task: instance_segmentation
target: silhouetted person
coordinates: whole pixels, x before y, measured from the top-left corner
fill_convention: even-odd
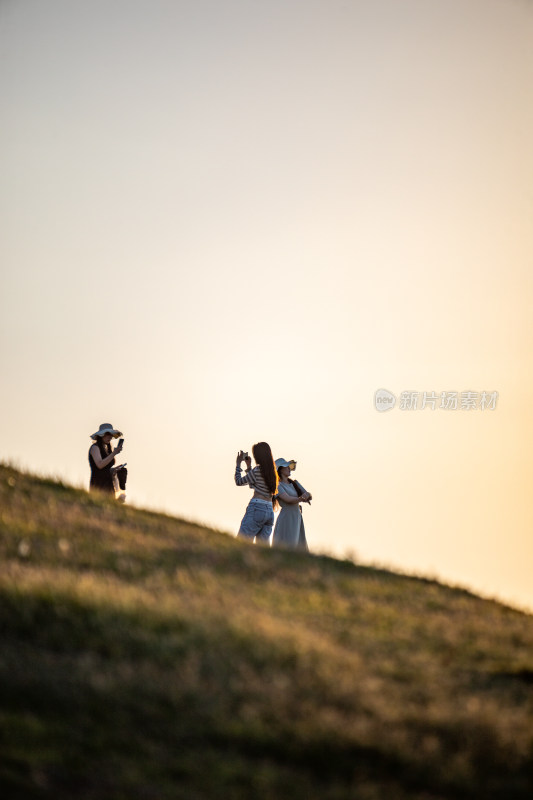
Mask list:
[[[95,490],[115,495],[115,471],[113,468],[115,464],[115,456],[119,455],[122,451],[122,442],[119,442],[117,448],[112,449],[111,444],[111,440],[122,436],[122,433],[114,428],[110,423],[102,423],[97,432],[90,436],[95,442],[89,449],[88,457],[91,470],[90,485],[90,491]]]
[[[254,494],[248,504],[238,532],[238,537],[268,542],[271,534],[274,521],[274,514],[273,499],[276,494],[278,485],[278,477],[270,446],[265,442],[260,442],[252,446],[252,452],[257,466],[251,469],[251,458],[241,450],[237,455],[235,475],[235,482],[238,486],[247,485],[254,490]],[[241,464],[243,460],[246,464],[246,471],[244,477],[241,473]]]
[[[296,462],[280,458],[275,461],[279,477],[278,493],[277,498],[281,507],[281,510],[275,525],[272,546],[293,548],[308,551],[301,505],[302,502],[310,502],[312,495],[303,488],[299,482],[290,478],[291,473],[296,467]]]

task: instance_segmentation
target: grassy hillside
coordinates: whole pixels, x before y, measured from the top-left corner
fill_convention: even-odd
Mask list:
[[[5,798],[184,800],[280,800],[435,800],[445,798],[520,800],[533,797],[533,617],[443,585],[327,558],[257,547],[178,519],[121,506],[52,481],[39,479],[0,465],[0,797]]]

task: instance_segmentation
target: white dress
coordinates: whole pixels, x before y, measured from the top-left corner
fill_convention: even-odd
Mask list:
[[[291,548],[309,550],[306,540],[304,524],[301,508],[301,504],[290,504],[285,502],[283,497],[287,495],[294,497],[298,497],[298,492],[292,483],[287,483],[280,481],[278,487],[278,498],[281,508],[274,530],[272,546],[286,547]]]

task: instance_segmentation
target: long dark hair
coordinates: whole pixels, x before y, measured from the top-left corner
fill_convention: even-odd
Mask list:
[[[254,458],[260,469],[266,484],[273,496],[273,506],[275,510],[278,502],[274,499],[277,494],[279,479],[270,446],[265,442],[260,442],[253,445],[252,452]]]

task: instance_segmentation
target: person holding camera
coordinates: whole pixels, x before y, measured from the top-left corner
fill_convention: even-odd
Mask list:
[[[112,449],[110,441],[114,438],[122,437],[122,433],[114,428],[110,423],[102,423],[97,432],[91,435],[95,443],[90,447],[88,455],[91,472],[89,491],[95,490],[115,495],[116,490],[125,489],[125,475],[121,475],[122,479],[120,487],[118,487],[117,472],[122,469],[126,473],[125,466],[115,467],[115,459],[122,451],[124,439],[120,438],[117,448]],[[125,494],[121,494],[118,499],[125,500]]]
[[[279,478],[279,482],[277,499],[281,508],[274,531],[272,546],[291,548],[309,551],[306,539],[301,503],[306,502],[310,503],[312,496],[299,482],[290,478],[291,473],[296,467],[296,462],[278,458],[275,462]]]
[[[274,510],[273,499],[277,493],[278,483],[278,477],[270,446],[265,442],[260,442],[253,445],[252,452],[257,465],[252,470],[251,459],[247,452],[239,451],[237,457],[235,475],[235,483],[239,486],[246,485],[255,490],[254,494],[248,504],[237,535],[239,537],[259,541],[268,542],[274,522]],[[246,464],[246,472],[242,475],[241,464],[244,460]]]

